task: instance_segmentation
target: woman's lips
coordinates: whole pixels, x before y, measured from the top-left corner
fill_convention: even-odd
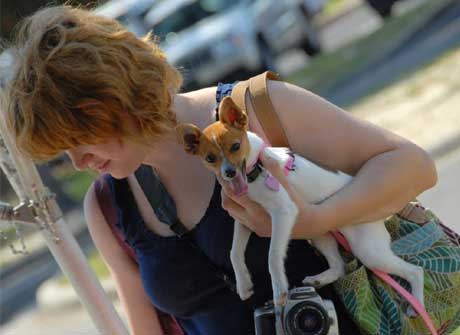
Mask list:
[[[107,167],[110,162],[110,160],[107,160],[107,161],[95,168],[100,172],[105,172]]]

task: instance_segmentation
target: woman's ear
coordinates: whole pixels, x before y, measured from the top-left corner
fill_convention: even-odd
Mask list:
[[[193,155],[197,154],[200,143],[200,139],[202,134],[200,129],[196,126],[192,124],[178,124],[175,129],[178,141],[182,144],[186,152]]]
[[[219,120],[223,123],[239,129],[246,130],[248,126],[248,118],[246,113],[238,107],[231,97],[227,96],[221,102],[219,106]]]

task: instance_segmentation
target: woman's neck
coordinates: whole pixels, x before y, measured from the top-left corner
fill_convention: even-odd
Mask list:
[[[215,121],[215,89],[211,88],[204,89],[184,94],[176,94],[173,100],[172,108],[176,115],[177,123],[191,123],[203,129]],[[189,161],[190,157],[183,149],[182,145],[177,142],[175,133],[173,130],[171,133],[164,136],[163,140],[155,142],[149,150],[145,158],[144,163],[152,166],[161,171],[168,171],[168,169],[177,169],[177,166]]]
[[[215,110],[216,102],[215,97],[216,91],[215,87],[211,87],[183,94],[177,94],[174,98],[172,107],[176,115],[178,123],[190,123],[194,124],[201,129],[203,129],[215,121]]]

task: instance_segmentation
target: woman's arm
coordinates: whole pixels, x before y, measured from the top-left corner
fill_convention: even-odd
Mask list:
[[[317,163],[340,170],[355,176],[352,182],[320,204],[297,203],[301,206],[298,222],[293,231],[294,237],[311,238],[344,225],[367,222],[383,218],[397,212],[416,196],[436,183],[437,177],[434,163],[426,152],[408,140],[363,120],[359,119],[312,93],[294,85],[283,82],[269,81],[268,88],[270,97],[292,148],[295,152]],[[232,211],[260,235],[269,235],[269,221],[266,215],[261,215],[260,210],[246,198],[237,199],[225,197],[222,205]],[[251,105],[247,94],[246,103],[251,129],[259,134],[263,132]]]
[[[94,190],[94,184],[89,189],[85,197],[84,204],[84,210],[90,233],[97,248],[101,254],[109,269],[115,281],[118,295],[123,305],[126,315],[131,334],[140,335],[148,335],[163,334],[158,318],[157,314],[144,292],[138,267],[133,261],[119,245],[113,234],[100,209]]]

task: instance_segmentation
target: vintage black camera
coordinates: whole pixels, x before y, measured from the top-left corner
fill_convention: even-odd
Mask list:
[[[337,317],[333,303],[329,300],[323,300],[317,293],[313,287],[307,286],[303,286],[289,290],[287,303],[279,312],[275,313],[275,309],[272,301],[268,302],[262,307],[256,309],[254,313],[256,331],[256,335],[339,335]]]

